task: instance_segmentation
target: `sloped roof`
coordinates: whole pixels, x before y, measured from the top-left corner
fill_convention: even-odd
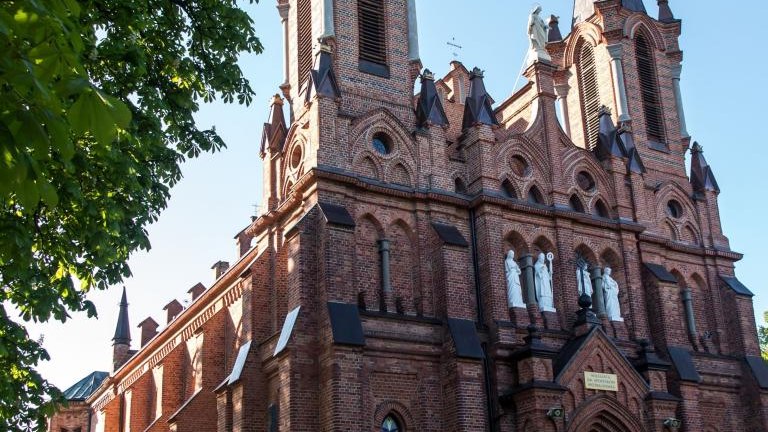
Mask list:
[[[66,390],[64,392],[64,397],[70,401],[82,401],[89,397],[101,384],[110,374],[106,372],[95,371],[90,374]]]

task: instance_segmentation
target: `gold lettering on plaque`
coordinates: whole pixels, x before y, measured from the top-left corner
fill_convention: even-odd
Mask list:
[[[613,374],[598,373],[585,371],[584,374],[585,389],[618,392],[618,380],[617,375]]]

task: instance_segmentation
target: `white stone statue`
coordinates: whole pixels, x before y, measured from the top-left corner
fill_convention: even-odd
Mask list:
[[[521,270],[515,259],[514,250],[509,250],[506,256],[505,262],[505,266],[507,289],[508,308],[514,307],[525,308],[526,306],[523,300],[520,278]]]
[[[577,266],[576,275],[577,279],[577,283],[579,296],[583,293],[585,293],[591,297],[593,294],[593,289],[590,277],[589,266],[588,262],[585,262]]]
[[[528,23],[528,32],[530,44],[530,48],[527,60],[527,64],[530,65],[537,61],[542,61],[551,62],[551,58],[545,47],[548,40],[548,27],[539,15],[542,10],[541,6],[537,6],[531,13]]]
[[[550,257],[549,262],[550,266],[547,265],[544,253],[540,253],[534,266],[535,272],[535,287],[539,308],[541,311],[548,312],[556,312],[553,303],[552,275],[551,270],[552,255],[550,252],[546,257]]]
[[[606,313],[611,321],[623,321],[621,315],[619,299],[618,300],[619,288],[618,284],[611,276],[612,270],[610,267],[606,267],[604,271],[603,280],[603,286],[605,301]]]

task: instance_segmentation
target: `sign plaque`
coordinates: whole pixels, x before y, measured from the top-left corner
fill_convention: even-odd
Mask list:
[[[584,374],[585,389],[618,392],[618,380],[617,375],[613,374],[598,373],[585,371]]]

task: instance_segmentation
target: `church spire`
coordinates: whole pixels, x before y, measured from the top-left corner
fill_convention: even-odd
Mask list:
[[[118,319],[115,332],[113,339],[113,345],[130,345],[131,339],[128,312],[128,305],[126,291],[124,286],[121,300]]]
[[[434,80],[434,75],[429,69],[425,69],[421,78],[421,90],[419,94],[419,98],[416,110],[417,120],[419,127],[425,127],[431,125],[445,126],[448,125],[448,120],[441,102]]]

